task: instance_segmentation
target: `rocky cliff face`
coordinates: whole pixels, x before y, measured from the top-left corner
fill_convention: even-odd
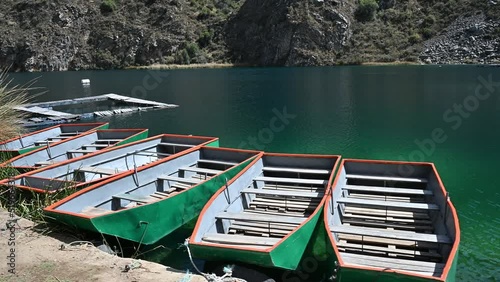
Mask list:
[[[233,60],[237,62],[251,62],[258,65],[282,65],[286,66],[301,65],[323,65],[334,64],[337,56],[347,44],[351,35],[351,24],[353,11],[352,6],[345,5],[338,1],[318,1],[284,0],[271,1],[265,0],[247,0],[235,17],[230,20],[226,28],[226,41],[229,47]]]
[[[118,68],[134,65],[144,65],[161,62],[168,56],[172,56],[182,43],[194,40],[198,24],[183,14],[188,8],[186,2],[174,0],[168,1],[122,1],[117,11],[104,13],[94,1],[64,1],[60,0],[44,1],[14,1],[8,0],[0,5],[0,28],[3,33],[0,40],[0,67],[11,66],[15,70],[37,70],[46,71],[84,69],[102,69]]]
[[[420,55],[420,59],[424,62],[430,64],[470,63],[476,63],[491,64],[500,62],[500,37],[494,34],[500,30],[500,24],[497,20],[487,19],[483,13],[467,17],[460,17],[448,27],[439,35],[429,40],[424,43],[424,49]]]
[[[88,69],[106,69],[155,64],[206,62],[274,66],[291,66],[326,65],[372,61],[386,61],[411,60],[427,63],[499,63],[500,9],[494,0],[454,0],[444,4],[440,1],[416,0],[408,1],[378,0],[379,7],[370,22],[362,22],[355,18],[358,0],[96,0],[92,1],[82,0],[65,1],[61,0],[4,0],[0,5],[0,68],[10,67],[20,71],[54,71]]]

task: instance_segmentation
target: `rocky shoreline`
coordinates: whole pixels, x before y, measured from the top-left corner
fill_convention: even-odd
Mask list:
[[[459,18],[440,35],[424,43],[424,50],[420,55],[420,60],[427,64],[500,64],[500,38],[494,38],[490,35],[500,28],[500,23],[487,18],[482,14],[464,18]]]

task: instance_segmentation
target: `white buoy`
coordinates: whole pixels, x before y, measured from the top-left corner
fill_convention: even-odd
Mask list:
[[[82,79],[81,82],[83,85],[90,85],[90,79]]]

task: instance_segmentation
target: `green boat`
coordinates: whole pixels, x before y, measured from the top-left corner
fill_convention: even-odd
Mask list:
[[[255,151],[206,147],[194,147],[180,153],[117,175],[92,186],[83,189],[44,209],[47,217],[61,223],[83,229],[117,237],[147,245],[153,244],[183,225],[197,217],[205,204],[216,191],[241,171],[254,159],[263,153]]]
[[[256,159],[236,177],[221,188],[210,200],[201,213],[189,241],[189,245],[194,257],[211,261],[230,261],[270,268],[296,270],[318,222],[322,217],[323,206],[330,189],[336,167],[339,161],[339,156],[272,154],[266,154]]]
[[[334,259],[330,264],[330,270],[337,281],[455,281],[460,235],[458,217],[435,167],[432,163],[417,163],[344,159],[339,169],[331,194],[326,202],[323,227],[328,235],[330,253]]]
[[[25,154],[13,158],[1,164],[0,167],[11,167],[21,172],[26,172],[62,162],[71,159],[90,154],[100,152],[108,148],[125,144],[146,138],[148,137],[148,129],[108,129],[106,130],[99,130],[91,131],[57,142],[45,141],[46,147],[36,149]]]
[[[194,147],[206,146],[219,147],[219,139],[212,137],[193,136],[170,134],[163,134],[119,146],[115,146],[108,149],[74,158],[19,175],[11,179],[7,179],[0,181],[0,185],[9,185],[22,190],[38,193],[56,193],[62,189],[69,188],[78,190],[97,183],[123,172],[156,162]]]
[[[10,139],[0,143],[0,154],[3,162],[9,159],[46,146],[49,141],[53,144],[64,140],[87,132],[93,130],[102,129],[106,129],[109,127],[109,123],[83,123],[79,124],[63,124],[28,133],[15,138]]]

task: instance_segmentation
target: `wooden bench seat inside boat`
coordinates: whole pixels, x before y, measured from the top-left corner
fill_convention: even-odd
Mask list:
[[[58,135],[61,136],[68,136],[72,137],[70,136],[75,136],[81,133],[79,132],[64,132]]]
[[[161,175],[157,177],[159,179],[167,181],[180,182],[180,183],[197,184],[201,182],[201,180],[199,179],[189,178],[185,178],[173,176],[165,175]]]
[[[344,216],[348,216],[350,214],[368,216],[374,216],[390,218],[405,219],[413,220],[417,219],[422,220],[428,220],[430,217],[426,210],[410,210],[406,211],[392,210],[388,209],[385,207],[362,207],[346,206],[344,210],[343,209]]]
[[[398,195],[390,194],[392,195],[386,194],[382,195],[378,194],[370,194],[357,192],[353,192],[351,191],[348,196],[348,198],[353,199],[379,200],[384,201],[400,202],[415,203],[427,203],[427,201],[424,197],[420,196],[406,196]]]
[[[275,167],[263,167],[262,169],[263,171],[276,172],[286,172],[310,174],[321,174],[328,175],[332,172],[330,170],[314,169],[307,169],[295,168]]]
[[[123,139],[100,139],[95,141],[97,143],[115,143],[123,141]]]
[[[337,247],[339,247],[341,251],[349,251],[370,253],[374,255],[390,255],[396,257],[411,257],[409,258],[417,257],[421,257],[425,259],[435,259],[439,260],[442,259],[442,255],[437,252],[436,250],[432,251],[411,249],[403,248],[399,248],[395,245],[389,244],[387,246],[383,246],[358,243],[349,243],[345,240],[341,240],[340,242],[337,242]]]
[[[369,245],[382,246],[391,246],[404,248],[412,250],[422,250],[431,251],[429,250],[438,251],[438,244],[434,243],[422,242],[403,240],[389,239],[385,238],[356,235],[345,234],[341,233],[337,233],[340,241],[344,240],[348,242],[353,243],[361,244],[365,246]]]
[[[34,142],[36,146],[45,145],[52,143],[59,142],[57,141],[44,140],[42,141],[36,141]]]
[[[54,140],[62,140],[67,139],[73,137],[71,136],[55,136],[57,137],[52,137],[47,139]]]
[[[347,178],[370,180],[388,181],[397,182],[410,182],[423,183],[427,183],[427,179],[423,178],[419,178],[401,177],[381,176],[363,175],[351,174],[347,174],[346,177]]]
[[[185,166],[187,167],[181,167],[179,170],[189,171],[194,172],[206,174],[211,175],[215,175],[221,172],[221,170],[210,169],[204,168],[193,167],[189,167]]]
[[[341,256],[343,261],[348,264],[363,265],[374,267],[384,268],[385,269],[402,270],[420,273],[421,274],[426,274],[432,276],[439,276],[442,274],[445,264],[441,263],[430,262],[414,260],[407,260],[403,259],[389,258],[377,256],[372,256],[355,254],[347,253],[342,253]]]
[[[302,184],[321,185],[326,185],[328,181],[327,180],[317,179],[313,179],[293,178],[275,177],[271,177],[261,176],[262,177],[258,177],[254,178],[254,181],[272,182],[281,183],[293,183]]]
[[[395,231],[391,230],[370,228],[360,227],[356,227],[341,225],[343,226],[329,226],[331,232],[373,237],[378,237],[390,239],[404,240],[421,242],[438,243],[451,244],[452,240],[446,235],[430,234],[419,233],[404,231]]]
[[[341,221],[344,223],[347,223],[351,225],[360,226],[372,227],[387,228],[391,228],[395,230],[403,230],[423,232],[433,232],[434,228],[431,223],[421,225],[413,223],[401,222],[394,221],[390,222],[379,220],[373,220],[361,218],[345,218]]]
[[[205,234],[202,238],[203,241],[208,242],[223,244],[241,245],[245,245],[266,246],[270,247],[274,245],[280,241],[280,238],[264,237],[250,236],[227,234],[211,233]]]
[[[39,161],[41,162],[37,162],[36,161],[35,166],[46,166],[56,163],[53,161]]]
[[[228,230],[228,234],[243,234],[245,235],[256,236],[275,237],[282,238],[295,229],[298,225],[289,225],[273,223],[250,222],[246,221],[234,221],[230,226]]]
[[[190,148],[195,146],[196,145],[182,144],[178,143],[174,143],[162,142],[163,143],[159,143],[159,145],[166,146],[183,147],[188,147]]]
[[[278,191],[276,190],[291,191],[296,191],[317,192],[323,192],[325,187],[323,186],[316,186],[312,185],[310,186],[292,185],[276,184],[272,184],[266,183],[263,188],[264,189]]]
[[[149,196],[136,195],[125,193],[121,194],[114,195],[111,197],[115,200],[116,199],[121,200],[121,199],[129,201],[141,203],[145,203],[150,202],[155,200],[155,199]]]
[[[237,220],[246,221],[269,222],[277,223],[296,224],[300,224],[308,218],[302,217],[294,217],[278,215],[264,215],[249,213],[237,213],[223,212],[216,215],[216,218],[222,219]]]
[[[202,159],[198,160],[198,163],[200,163],[215,164],[229,166],[233,166],[237,164],[236,162],[232,162],[216,160],[204,159]]]
[[[146,151],[139,151],[132,153],[136,155],[149,156],[163,156],[165,157],[170,156],[173,154],[162,153],[153,151],[149,151],[145,150]]]
[[[109,147],[109,144],[86,144],[81,147],[83,148],[104,148]]]
[[[324,193],[316,192],[293,191],[286,191],[271,189],[262,189],[246,188],[241,191],[242,193],[251,194],[271,195],[275,196],[290,197],[314,198],[318,198],[323,197]]]
[[[87,166],[84,166],[77,169],[77,171],[83,172],[87,172],[105,175],[111,175],[116,174],[120,172],[119,170],[107,168],[103,168]]]
[[[422,203],[411,203],[391,201],[371,200],[362,199],[348,198],[341,198],[336,201],[342,204],[360,206],[371,207],[375,207],[394,208],[399,209],[422,210],[439,210],[439,208],[436,204]]]
[[[429,190],[420,189],[402,188],[383,187],[377,186],[372,186],[352,185],[345,185],[342,189],[350,191],[369,192],[388,194],[398,194],[407,195],[428,196],[432,196],[433,192]]]
[[[261,209],[269,211],[281,211],[286,212],[293,211],[300,212],[304,213],[313,211],[318,205],[321,199],[316,199],[319,201],[313,202],[301,202],[290,200],[276,200],[267,198],[263,198],[257,197],[249,204],[250,209]]]
[[[71,150],[65,151],[69,154],[75,154],[79,153],[84,154],[96,152],[95,150],[78,149],[74,150]]]

